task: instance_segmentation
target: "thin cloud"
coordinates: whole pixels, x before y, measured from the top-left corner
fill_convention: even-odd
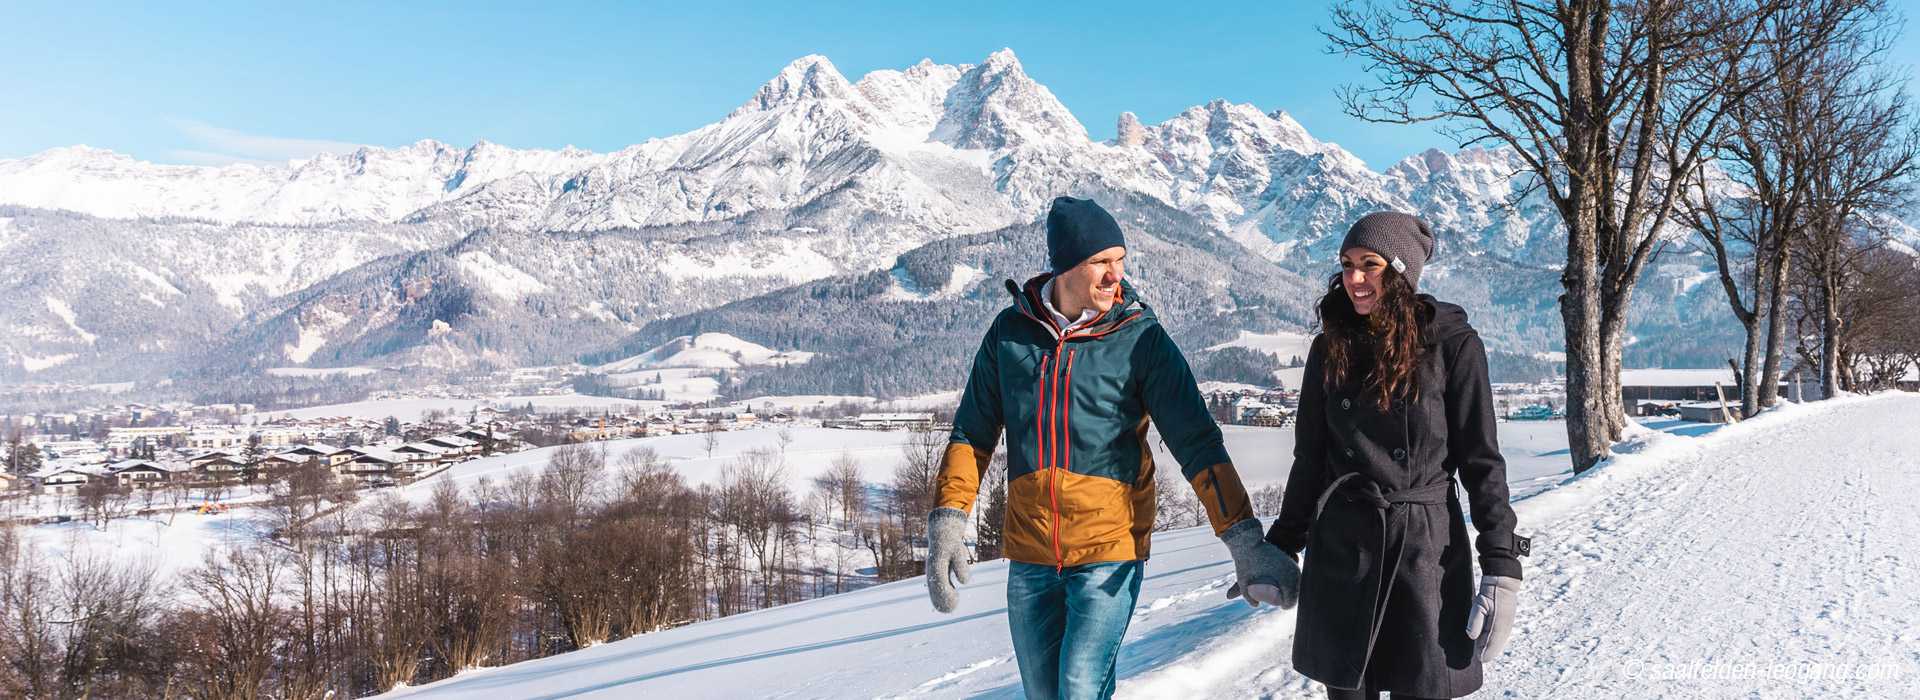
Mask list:
[[[174,118],[170,121],[183,135],[196,142],[197,148],[173,150],[174,157],[189,162],[211,165],[246,163],[260,165],[283,164],[290,160],[306,159],[323,153],[344,154],[359,149],[362,145],[347,142],[317,139],[290,138],[254,134],[212,125],[196,120]]]

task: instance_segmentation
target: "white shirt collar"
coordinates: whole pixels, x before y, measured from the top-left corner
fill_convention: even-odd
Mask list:
[[[1098,312],[1090,307],[1082,310],[1078,318],[1070,321],[1067,317],[1056,308],[1052,300],[1053,279],[1051,277],[1043,286],[1039,293],[1044,307],[1059,330],[1062,336],[1092,321],[1098,316]]]

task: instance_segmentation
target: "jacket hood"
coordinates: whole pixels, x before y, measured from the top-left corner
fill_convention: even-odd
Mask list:
[[[1421,294],[1416,297],[1427,306],[1432,313],[1422,326],[1423,344],[1435,345],[1475,331],[1469,323],[1467,314],[1463,308],[1455,304],[1440,301],[1428,294]]]

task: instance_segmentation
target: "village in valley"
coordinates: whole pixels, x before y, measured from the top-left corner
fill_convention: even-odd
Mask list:
[[[220,513],[229,508],[297,498],[304,489],[347,502],[352,494],[411,484],[468,461],[562,444],[788,427],[872,430],[945,430],[955,396],[939,395],[905,403],[910,410],[886,411],[879,400],[854,397],[802,397],[723,402],[709,396],[646,401],[570,393],[571,379],[589,368],[507,372],[494,397],[477,394],[471,386],[428,385],[414,391],[382,391],[363,403],[265,411],[251,404],[127,403],[64,411],[0,414],[0,515],[19,522],[107,521],[119,517],[181,511]],[[1632,369],[1622,372],[1621,405],[1630,415],[1709,423],[1727,422],[1730,372],[1711,369]],[[1288,429],[1298,408],[1297,367],[1278,372],[1270,386],[1214,381],[1201,385],[1211,411],[1222,425]],[[1501,419],[1552,421],[1563,417],[1563,380],[1495,384],[1495,411]],[[1782,396],[1805,395],[1790,377],[1779,389]],[[1898,380],[1896,388],[1915,390],[1914,376]]]
[[[416,392],[383,392],[367,401],[343,406],[273,411],[246,404],[128,403],[64,411],[0,414],[0,516],[19,522],[105,521],[129,515],[151,516],[173,510],[220,514],[235,506],[260,505],[299,497],[303,490],[351,501],[349,494],[412,484],[466,462],[553,445],[793,426],[862,430],[932,429],[939,415],[931,411],[861,411],[862,404],[816,398],[802,401],[633,401],[568,393],[563,372],[558,383],[531,387],[523,380],[504,388],[533,394],[489,397],[446,386],[428,386]]]

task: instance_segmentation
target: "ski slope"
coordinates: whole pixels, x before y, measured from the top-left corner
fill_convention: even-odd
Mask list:
[[[1515,632],[1506,655],[1490,663],[1484,697],[1892,697],[1909,695],[1920,674],[1920,576],[1911,540],[1920,527],[1920,447],[1920,396],[1892,394],[1794,406],[1698,436],[1643,430],[1603,466],[1515,504],[1523,533],[1535,537]],[[919,580],[909,580],[638,637],[546,659],[469,672],[434,684],[391,692],[393,698],[860,697],[1018,697],[1004,608],[1005,563],[978,563],[954,614],[933,612]],[[1325,697],[1287,661],[1295,614],[1223,599],[1231,567],[1225,548],[1204,528],[1157,534],[1140,599],[1119,663],[1121,698]]]

